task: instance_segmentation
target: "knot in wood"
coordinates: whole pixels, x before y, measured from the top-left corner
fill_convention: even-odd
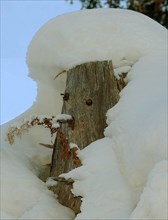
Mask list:
[[[91,99],[87,99],[86,101],[86,105],[91,106],[93,102]]]
[[[68,101],[69,99],[69,93],[64,93],[66,94],[61,93],[62,96],[63,94],[63,99],[64,101]]]

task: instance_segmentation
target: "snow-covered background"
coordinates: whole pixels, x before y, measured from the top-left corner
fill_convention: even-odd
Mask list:
[[[52,150],[42,147],[38,143],[51,143],[50,132],[43,127],[33,126],[19,136],[14,137],[14,145],[7,143],[6,135],[12,125],[18,127],[33,115],[56,115],[61,112],[62,100],[60,93],[64,91],[65,86],[66,74],[61,74],[58,78],[54,79],[57,74],[74,66],[86,62],[100,60],[112,60],[116,76],[123,71],[129,71],[126,80],[128,84],[121,92],[119,103],[107,112],[107,125],[104,138],[93,143],[78,153],[83,165],[67,174],[62,174],[66,178],[72,177],[75,181],[72,192],[83,197],[81,213],[77,215],[76,219],[155,219],[167,219],[167,30],[159,24],[144,15],[127,10],[111,9],[97,9],[80,11],[56,17],[47,23],[36,33],[29,46],[27,54],[27,61],[30,77],[37,82],[38,88],[36,101],[30,109],[12,121],[2,126],[1,139],[2,144],[1,153],[2,164],[1,186],[2,192],[1,219],[74,219],[73,211],[59,204],[52,193],[47,188],[47,184],[41,181],[38,177],[46,165],[50,162]]]

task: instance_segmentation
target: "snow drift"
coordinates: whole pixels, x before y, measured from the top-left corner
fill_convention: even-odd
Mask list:
[[[85,62],[101,60],[112,60],[116,76],[124,70],[129,71],[127,78],[127,85],[120,94],[119,103],[107,112],[107,127],[105,131],[105,138],[96,141],[78,153],[83,165],[67,174],[61,174],[67,178],[71,177],[75,180],[73,194],[83,196],[81,211],[75,219],[167,219],[167,161],[167,42],[167,30],[156,22],[141,14],[132,11],[115,9],[97,9],[80,11],[60,16],[51,20],[38,31],[29,46],[27,56],[30,77],[37,82],[37,99],[31,108],[13,121],[16,123],[32,115],[55,115],[61,113],[62,99],[59,93],[64,92],[66,74],[61,74],[58,78],[54,79],[58,73]],[[1,152],[2,160],[2,219],[73,219],[74,215],[70,210],[62,206],[54,199],[54,195],[47,190],[47,186],[37,177],[45,164],[49,163],[51,156],[51,150],[40,147],[39,142],[50,143],[50,134],[43,128],[33,127],[20,138],[16,137],[13,146],[4,141],[6,133],[13,122],[10,122],[2,126],[2,148]]]

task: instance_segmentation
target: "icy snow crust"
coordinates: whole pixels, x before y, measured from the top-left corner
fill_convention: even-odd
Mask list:
[[[1,152],[2,160],[2,219],[73,219],[74,215],[71,210],[60,205],[55,199],[53,194],[47,189],[47,185],[38,178],[39,172],[51,159],[51,149],[42,148],[39,143],[50,143],[50,134],[43,128],[34,127],[22,136],[15,139],[14,145],[10,146],[4,140],[11,123],[17,123],[32,115],[55,115],[60,114],[62,105],[62,98],[60,94],[65,89],[66,72],[62,74],[54,80],[55,76],[61,72],[81,63],[98,60],[112,60],[117,78],[122,71],[129,71],[127,78],[128,85],[121,91],[119,103],[107,112],[107,121],[108,125],[105,131],[105,138],[96,141],[77,153],[84,165],[62,176],[75,179],[73,194],[83,196],[81,211],[75,219],[149,219],[167,219],[167,49],[167,30],[163,27],[149,18],[141,14],[127,10],[109,9],[98,9],[96,10],[85,10],[60,16],[51,20],[38,31],[29,46],[27,56],[27,61],[29,68],[29,74],[37,83],[37,101],[24,114],[2,127],[2,148]]]

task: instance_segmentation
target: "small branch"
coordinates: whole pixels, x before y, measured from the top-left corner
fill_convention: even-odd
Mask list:
[[[65,114],[61,114],[54,116],[38,115],[34,115],[32,116],[28,119],[24,120],[24,122],[22,123],[20,122],[13,125],[10,128],[6,135],[7,135],[7,139],[8,141],[11,145],[14,143],[14,139],[15,135],[21,137],[22,133],[32,127],[32,126],[39,125],[49,129],[50,131],[51,137],[59,130],[60,124],[61,123],[68,123],[69,127],[73,130],[75,121],[73,117],[69,115]],[[49,145],[40,143],[40,145],[50,148],[54,148]]]
[[[63,73],[67,72],[68,71],[64,70],[62,71],[55,76],[54,79],[54,80],[58,77]]]
[[[54,146],[49,144],[46,144],[40,143],[38,144],[47,148],[53,149]]]

